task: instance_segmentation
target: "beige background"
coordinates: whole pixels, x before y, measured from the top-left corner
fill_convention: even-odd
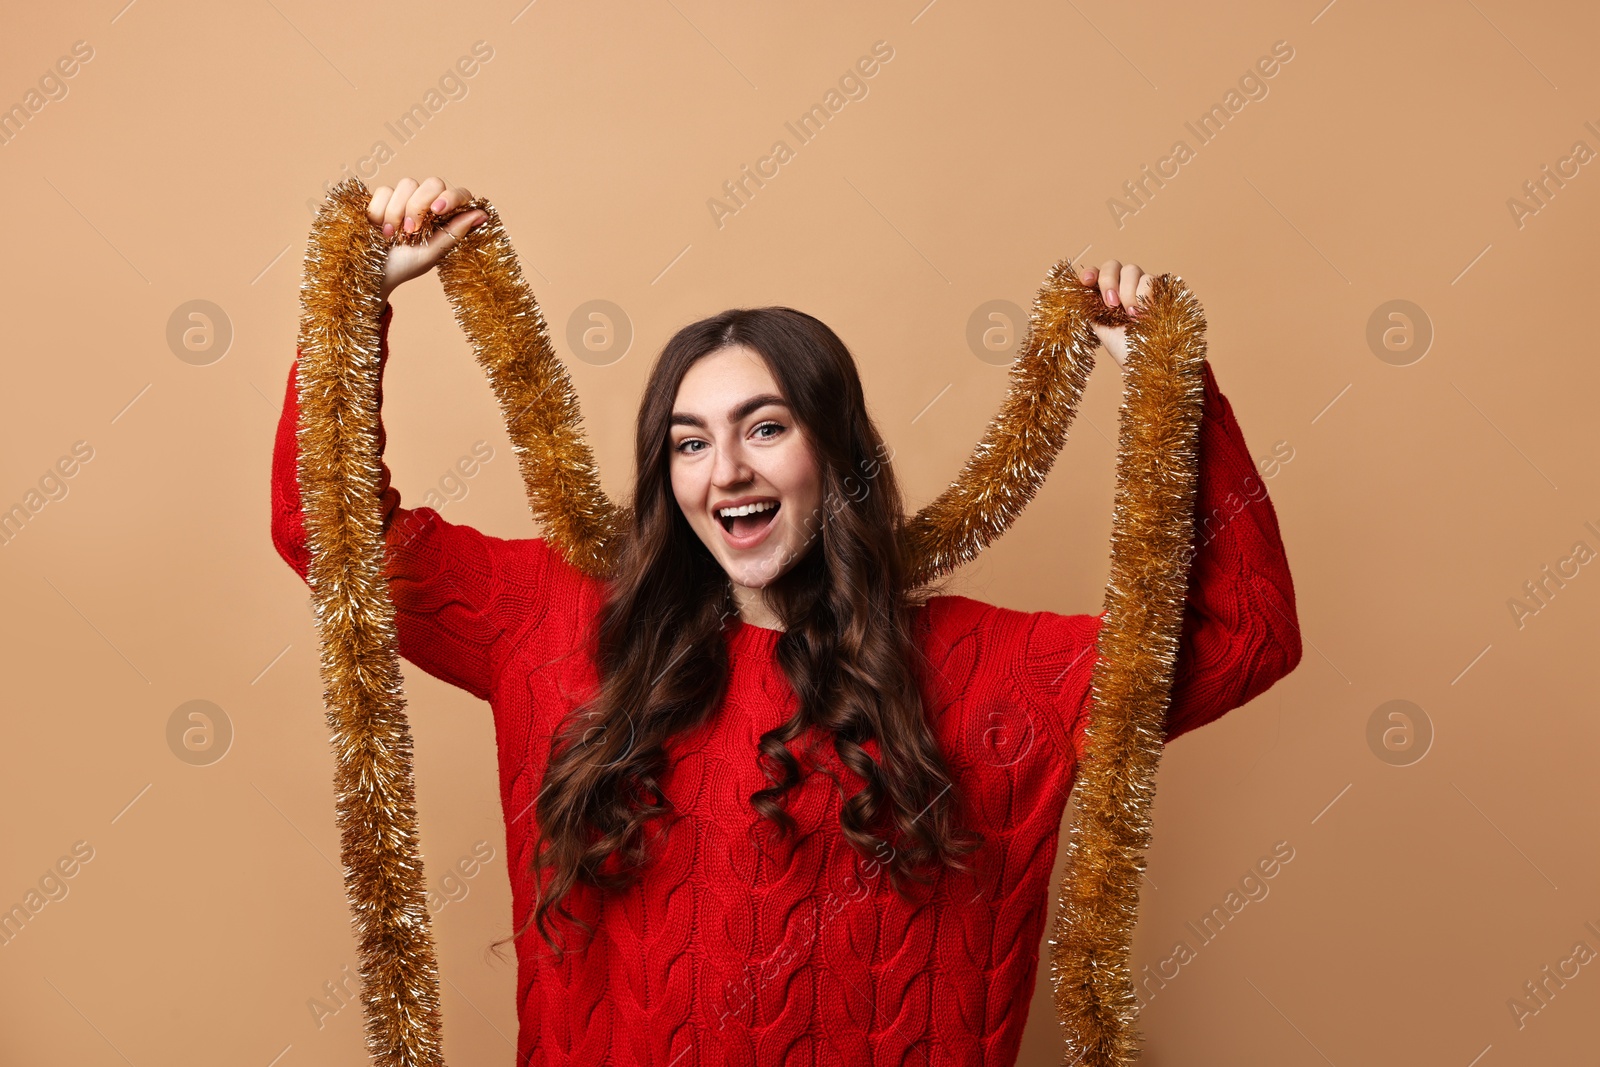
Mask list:
[[[355,959],[342,883],[308,592],[268,539],[269,456],[296,332],[300,263],[313,203],[382,139],[394,153],[368,184],[438,173],[497,204],[558,341],[586,301],[614,301],[636,332],[626,356],[570,361],[610,492],[625,493],[638,392],[653,355],[678,325],[735,304],[784,303],[818,314],[851,345],[915,506],[940,491],[999,404],[1006,372],[968,347],[968,318],[990,299],[1027,306],[1054,260],[1116,258],[1183,275],[1206,307],[1212,364],[1257,457],[1293,451],[1268,481],[1292,564],[1306,649],[1300,668],[1251,705],[1172,745],[1163,761],[1135,964],[1156,966],[1278,841],[1295,858],[1149,1002],[1142,1019],[1150,1065],[1556,1064],[1594,1060],[1600,963],[1588,963],[1518,1023],[1508,1002],[1582,943],[1600,953],[1593,656],[1600,591],[1591,296],[1600,177],[1566,158],[1600,149],[1595,10],[1577,3],[1090,5],[899,2],[748,7],[699,1],[332,7],[291,0],[239,5],[110,3],[8,10],[0,47],[0,106],[20,103],[80,40],[94,53],[0,148],[7,367],[0,508],[62,485],[0,551],[5,594],[2,908],[20,904],[76,842],[93,855],[0,951],[0,1059],[7,1063],[325,1065],[362,1061],[360,1010],[325,991]],[[488,707],[407,666],[429,879],[449,903],[436,915],[449,1062],[510,1063],[515,1035],[513,964],[485,954],[511,921]],[[417,504],[481,438],[495,453],[443,514],[505,537],[531,534],[516,468],[491,395],[433,277],[400,292],[387,387],[388,456],[406,503]],[[1097,612],[1107,572],[1119,375],[1104,357],[1057,471],[1016,528],[964,574],[967,594],[1025,610]],[[217,704],[234,733],[222,759],[197,767],[168,742],[168,720],[191,699]],[[894,54],[809,145],[785,130],[881,39]],[[192,299],[221,307],[232,344],[181,360],[166,340],[169,318]],[[481,40],[493,53],[407,144],[387,129]],[[795,157],[719,229],[707,203],[782,138]],[[1282,41],[1293,51],[1211,142],[1189,128]],[[1424,757],[1369,744],[1369,721],[1397,699],[1433,731]],[[1107,203],[1184,139],[1195,154],[1119,225]],[[1056,1063],[1059,1041],[1043,962],[1021,1062]],[[1391,351],[1368,344],[1369,322],[1399,299],[1432,342]],[[1519,222],[1509,203],[1547,165],[1569,176]],[[1568,557],[1567,579],[1519,623],[1511,601]],[[441,880],[482,841],[494,858],[448,886]],[[58,484],[46,474],[82,440],[93,453]]]

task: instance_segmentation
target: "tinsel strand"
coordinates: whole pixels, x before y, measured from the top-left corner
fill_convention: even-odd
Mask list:
[[[386,576],[386,547],[379,491],[381,471],[377,442],[380,292],[387,242],[365,216],[366,191],[347,182],[334,189],[312,225],[302,279],[297,396],[303,422],[298,431],[298,474],[310,556],[308,576],[320,630],[324,699],[335,759],[336,809],[346,890],[356,935],[367,1048],[372,1061],[382,1067],[437,1067],[442,1061],[437,970],[418,843],[411,738],[397,653],[397,631]]]
[[[1091,685],[1091,707],[1085,749],[1074,787],[1078,812],[1070,833],[1052,940],[1052,976],[1057,1013],[1067,1033],[1063,1063],[1123,1067],[1139,1057],[1137,1010],[1129,959],[1151,829],[1150,814],[1169,705],[1188,583],[1188,548],[1193,538],[1193,510],[1198,474],[1198,432],[1203,409],[1204,319],[1198,303],[1174,275],[1156,277],[1143,314],[1128,323],[1128,369],[1120,415],[1111,568]]]

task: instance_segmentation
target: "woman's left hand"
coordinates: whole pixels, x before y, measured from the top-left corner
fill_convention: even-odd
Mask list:
[[[1137,317],[1143,310],[1143,299],[1148,296],[1153,284],[1153,276],[1145,273],[1137,264],[1123,264],[1116,260],[1108,260],[1099,267],[1087,267],[1080,270],[1080,281],[1087,286],[1098,283],[1102,300],[1110,307],[1123,306],[1131,316]],[[1125,326],[1108,327],[1095,323],[1093,327],[1102,344],[1125,373],[1128,351]]]

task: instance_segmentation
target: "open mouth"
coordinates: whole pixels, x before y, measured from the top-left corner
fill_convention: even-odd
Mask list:
[[[734,541],[743,542],[760,536],[771,526],[781,505],[775,500],[756,502],[736,508],[721,509],[717,514],[718,521]]]

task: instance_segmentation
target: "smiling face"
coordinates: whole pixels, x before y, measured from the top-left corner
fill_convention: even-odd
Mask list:
[[[674,495],[688,522],[731,579],[744,621],[771,628],[779,625],[754,592],[770,583],[800,560],[814,538],[821,505],[821,472],[807,437],[790,410],[762,357],[743,345],[721,348],[696,361],[683,376],[673,406],[670,431],[671,479]]]

